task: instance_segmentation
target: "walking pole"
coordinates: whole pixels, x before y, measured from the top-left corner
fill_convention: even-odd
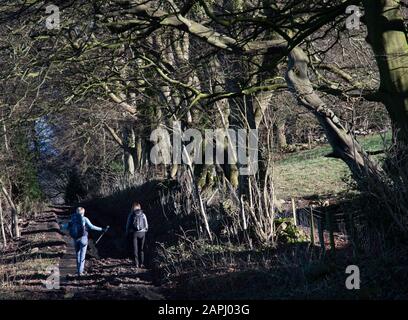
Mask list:
[[[96,241],[95,244],[96,245],[100,240],[103,236],[108,230],[110,226],[107,226],[105,230]]]

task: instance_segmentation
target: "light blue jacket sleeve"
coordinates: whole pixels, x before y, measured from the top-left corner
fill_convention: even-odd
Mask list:
[[[103,229],[99,227],[93,225],[87,217],[84,217],[85,224],[87,228],[92,230],[99,231],[103,231]]]
[[[147,233],[148,229],[148,225],[147,218],[145,214],[143,214],[144,226],[145,226],[144,231],[146,231]]]
[[[60,226],[60,230],[63,231],[68,230],[69,224],[69,222],[65,223],[61,223]]]

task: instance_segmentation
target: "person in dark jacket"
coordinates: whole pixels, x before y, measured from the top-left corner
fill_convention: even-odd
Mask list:
[[[132,209],[128,216],[126,226],[126,236],[130,236],[133,243],[133,247],[134,263],[137,269],[138,267],[144,268],[144,246],[145,242],[146,234],[148,230],[148,224],[146,216],[141,209],[141,205],[137,202],[133,202]]]

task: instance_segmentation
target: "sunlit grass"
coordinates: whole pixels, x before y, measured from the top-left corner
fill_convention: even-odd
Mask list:
[[[349,170],[342,160],[324,157],[332,151],[330,145],[325,145],[309,150],[290,154],[275,164],[275,187],[278,198],[301,197],[316,195],[336,194],[347,190],[347,184],[344,180],[350,176]],[[358,139],[366,151],[376,151],[381,150],[389,143],[391,138],[390,134],[384,135],[377,134]],[[380,161],[382,156],[376,156]]]

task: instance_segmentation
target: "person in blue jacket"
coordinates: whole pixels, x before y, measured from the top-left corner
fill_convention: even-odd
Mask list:
[[[71,217],[70,222],[62,225],[62,229],[68,229],[72,238],[73,238],[76,255],[77,272],[79,276],[83,275],[84,271],[86,254],[88,243],[88,234],[89,230],[93,230],[101,232],[106,232],[108,227],[104,228],[98,227],[92,224],[88,218],[84,216],[86,210],[82,207],[78,207],[75,212]]]

